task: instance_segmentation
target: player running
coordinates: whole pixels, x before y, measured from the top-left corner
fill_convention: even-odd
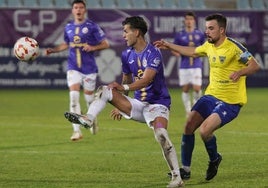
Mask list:
[[[69,96],[70,100],[69,104],[71,112],[81,113],[80,98],[80,90],[82,85],[84,92],[84,96],[87,106],[94,100],[94,91],[95,91],[98,68],[95,61],[95,51],[97,51],[108,48],[109,44],[104,32],[99,26],[91,20],[87,19],[86,16],[87,11],[85,2],[82,0],[73,0],[72,5],[72,12],[74,20],[69,22],[65,27],[64,34],[64,42],[60,44],[53,48],[47,48],[47,54],[56,53],[69,49],[68,65],[67,69],[67,82],[69,89]],[[73,142],[83,138],[82,137],[82,133],[80,129],[80,124],[72,124],[73,128],[73,133],[70,138]],[[94,126],[90,130],[92,134],[96,134],[97,130],[97,124],[95,120]]]

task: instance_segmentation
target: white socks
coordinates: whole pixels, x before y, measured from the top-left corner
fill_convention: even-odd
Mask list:
[[[81,114],[81,109],[79,100],[80,94],[80,92],[78,91],[71,91],[69,92],[70,102],[70,112],[77,113],[77,114]],[[78,124],[72,124],[73,128],[74,131],[76,132],[80,132],[80,125]]]
[[[90,120],[94,120],[100,112],[105,108],[107,101],[105,101],[99,98],[100,99],[97,99],[93,101],[88,109],[87,114],[90,114],[94,119],[90,119]]]
[[[190,93],[184,92],[182,92],[182,99],[185,109],[186,113],[190,113],[192,107],[202,95],[202,90],[198,91],[200,92],[193,91],[192,93],[193,97],[193,101],[191,104],[191,97]]]
[[[195,91],[193,91],[193,106],[197,101],[202,95],[202,90],[201,90],[197,92]]]
[[[113,96],[112,95],[112,90],[110,89],[106,86],[103,86],[99,88],[96,99],[92,102],[88,109],[87,114],[90,114],[89,119],[91,115],[94,119],[95,119],[100,112],[104,109],[108,101],[111,101]]]
[[[88,95],[89,94],[84,94],[85,101],[86,101],[87,107],[87,109],[92,102],[93,102],[94,98],[94,94]]]
[[[167,130],[164,128],[158,128],[154,130],[156,140],[160,143],[164,157],[167,162],[169,167],[172,172],[173,175],[179,175],[179,168],[177,156],[175,148],[172,144],[169,138]]]
[[[191,99],[189,98],[191,98],[189,93],[183,92],[182,91],[182,96],[181,94],[182,99],[185,109],[186,113],[189,113],[191,110]]]

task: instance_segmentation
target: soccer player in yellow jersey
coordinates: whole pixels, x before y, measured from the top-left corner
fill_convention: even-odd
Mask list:
[[[206,17],[205,27],[205,33],[207,37],[207,41],[203,45],[196,47],[187,47],[178,45],[162,40],[154,42],[155,46],[161,49],[168,49],[190,57],[208,56],[210,68],[210,73],[209,84],[204,94],[193,107],[185,125],[184,132],[182,136],[181,147],[181,152],[182,168],[180,168],[182,179],[189,179],[192,154],[194,147],[195,138],[194,134],[195,130],[199,128],[200,135],[203,141],[209,157],[209,163],[205,179],[210,180],[216,176],[222,157],[217,150],[216,138],[214,132],[237,117],[242,106],[247,102],[246,87],[246,76],[254,73],[260,69],[260,67],[250,52],[240,43],[226,36],[226,31],[227,21],[226,17],[220,14],[213,14]]]

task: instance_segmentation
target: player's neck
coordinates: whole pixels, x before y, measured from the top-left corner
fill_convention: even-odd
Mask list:
[[[195,28],[193,27],[187,27],[185,28],[186,32],[190,33],[194,31]]]
[[[76,24],[81,24],[85,22],[85,18],[81,19],[75,19],[74,22]]]
[[[136,44],[134,46],[135,51],[139,53],[140,52],[141,52],[146,48],[147,44],[148,43],[144,40],[138,40]]]
[[[219,47],[222,43],[223,44],[226,38],[226,36],[222,36],[214,45],[215,47]]]

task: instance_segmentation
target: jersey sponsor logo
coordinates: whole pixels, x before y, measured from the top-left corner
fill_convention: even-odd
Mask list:
[[[212,57],[212,62],[216,62],[216,57]]]
[[[82,33],[84,33],[84,34],[88,33],[89,29],[88,31],[88,28],[84,27],[83,29],[82,27]]]
[[[147,65],[147,59],[145,57],[142,62],[143,67],[146,67]]]
[[[226,58],[225,56],[219,56],[220,63],[224,63],[224,62]]]
[[[73,41],[76,45],[77,44],[81,42],[81,40],[80,36],[74,36]]]
[[[155,58],[153,61],[152,66],[157,67],[158,67],[161,61],[159,58]]]

